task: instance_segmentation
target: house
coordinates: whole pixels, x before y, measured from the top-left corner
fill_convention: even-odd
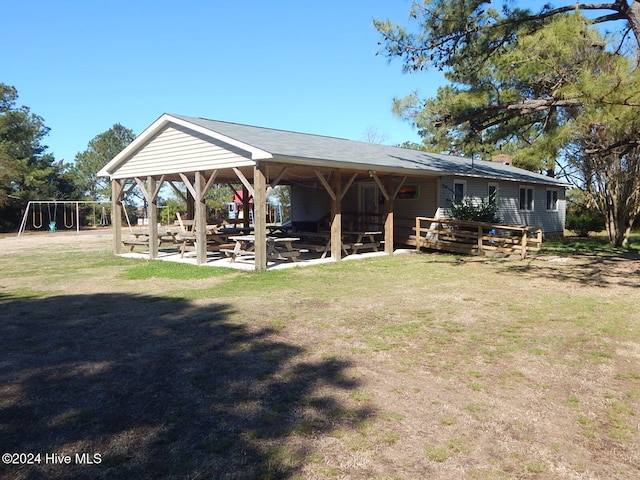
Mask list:
[[[484,161],[331,137],[307,134],[164,113],[100,171],[98,175],[110,177],[113,186],[112,215],[119,219],[123,199],[134,185],[141,188],[150,206],[150,224],[154,224],[158,191],[163,184],[184,183],[194,204],[196,223],[206,225],[205,194],[213,183],[241,184],[254,199],[256,244],[256,270],[266,269],[266,243],[258,240],[266,236],[265,205],[270,190],[278,185],[289,185],[291,189],[291,219],[294,225],[309,229],[323,220],[331,232],[331,256],[338,261],[341,257],[340,239],[345,221],[376,222],[384,233],[384,252],[392,253],[395,245],[405,243],[410,239],[410,230],[416,216],[445,217],[453,199],[468,197],[487,198],[493,191],[498,193],[499,215],[506,224],[540,227],[546,235],[561,235],[564,229],[566,184],[556,179],[517,168],[502,162]],[[198,263],[206,262],[205,233],[202,229],[195,234],[202,236],[197,253]],[[120,221],[114,221],[114,252],[121,252]],[[157,248],[150,238],[150,257],[157,257]]]

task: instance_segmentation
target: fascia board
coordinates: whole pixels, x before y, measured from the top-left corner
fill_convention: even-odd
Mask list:
[[[404,176],[428,177],[441,176],[451,176],[471,178],[484,178],[499,181],[506,181],[520,183],[527,183],[559,187],[567,187],[571,184],[550,177],[548,182],[542,179],[538,180],[530,178],[520,178],[506,174],[504,175],[484,175],[479,173],[463,172],[451,172],[439,170],[432,170],[416,168],[407,168],[348,162],[338,161],[330,161],[325,159],[307,158],[273,154],[273,160],[283,164],[323,168],[334,168],[343,170],[360,171],[371,171],[379,173],[396,174]]]

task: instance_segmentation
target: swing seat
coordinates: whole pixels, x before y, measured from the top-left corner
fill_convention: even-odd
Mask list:
[[[57,229],[56,222],[53,221],[49,223],[49,232],[56,232]]]

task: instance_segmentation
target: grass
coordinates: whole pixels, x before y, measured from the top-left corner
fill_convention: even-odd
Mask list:
[[[596,240],[591,243],[549,245],[549,252],[573,259],[565,263],[548,262],[546,257],[521,261],[486,260],[444,255],[397,256],[272,272],[254,273],[112,257],[105,245],[90,251],[53,250],[45,257],[28,252],[0,256],[0,308],[0,450],[10,452],[101,453],[101,465],[0,465],[0,478],[275,478],[395,478],[630,478],[639,477],[640,350],[640,267],[632,252],[607,249]]]
[[[587,255],[605,257],[632,257],[637,258],[640,250],[640,233],[631,234],[629,245],[625,247],[614,247],[608,240],[604,231],[596,234],[592,234],[588,237],[578,237],[569,235],[561,239],[550,239],[545,241],[543,245],[543,253],[566,255]]]

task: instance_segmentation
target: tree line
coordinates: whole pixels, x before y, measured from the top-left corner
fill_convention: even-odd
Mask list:
[[[89,142],[86,150],[77,154],[72,164],[56,159],[43,143],[50,130],[45,124],[43,118],[31,112],[27,106],[17,106],[18,93],[15,87],[0,83],[0,231],[13,231],[17,229],[26,205],[29,201],[42,200],[85,200],[110,201],[110,185],[108,179],[97,177],[97,171],[135,138],[133,131],[117,123],[107,131],[98,135]]]

